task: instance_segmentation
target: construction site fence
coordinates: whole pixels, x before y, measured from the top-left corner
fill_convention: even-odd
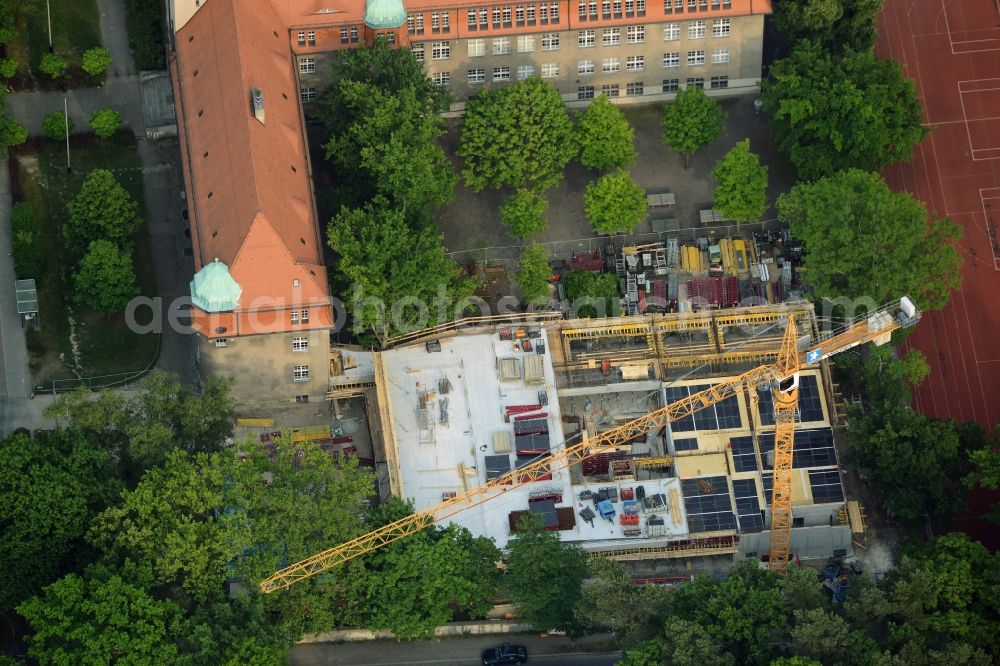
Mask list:
[[[614,248],[614,253],[620,252],[623,247],[661,242],[666,243],[669,239],[676,238],[680,244],[693,244],[700,238],[710,239],[749,234],[767,228],[775,227],[776,220],[768,220],[764,222],[691,227],[674,231],[654,232],[638,234],[620,234],[540,243],[548,252],[551,259],[569,261],[577,254],[596,252],[605,253],[609,245]],[[509,267],[517,264],[523,251],[529,244],[488,247],[451,252],[446,254],[458,264],[473,264],[477,263]]]

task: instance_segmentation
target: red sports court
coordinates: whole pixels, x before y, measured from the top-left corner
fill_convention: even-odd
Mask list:
[[[883,175],[895,190],[907,190],[925,202],[933,214],[949,217],[965,229],[959,248],[964,257],[963,284],[943,311],[927,313],[907,343],[925,352],[932,374],[915,395],[916,408],[932,417],[975,420],[988,429],[1000,421],[1000,246],[997,235],[1000,218],[1000,2],[996,0],[887,0],[878,20],[879,38],[876,48],[879,57],[897,59],[915,81],[931,132],[916,149],[911,163],[889,166]]]

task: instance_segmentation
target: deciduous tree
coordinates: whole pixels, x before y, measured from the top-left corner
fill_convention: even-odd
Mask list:
[[[142,223],[138,213],[138,205],[131,196],[118,182],[110,171],[103,169],[95,169],[88,174],[80,191],[68,205],[69,218],[64,227],[64,234],[70,247],[80,256],[87,250],[91,242],[97,240],[109,241],[123,247]]]
[[[898,62],[876,58],[871,51],[853,52],[841,57],[833,56],[816,43],[807,41],[799,44],[789,57],[773,63],[770,78],[763,82],[762,100],[771,117],[771,131],[778,146],[796,167],[801,178],[810,181],[850,167],[875,172],[887,164],[908,160],[914,147],[928,131],[922,124],[922,109],[917,99],[913,81],[905,77]]]
[[[517,537],[508,543],[510,553],[504,582],[520,619],[538,629],[570,629],[574,623],[573,613],[582,596],[582,584],[587,575],[586,555],[579,547],[561,542],[557,534],[541,530],[538,523],[525,517],[519,525]]]
[[[363,625],[373,629],[389,629],[400,639],[430,637],[436,627],[453,619],[455,611],[480,619],[490,610],[497,595],[501,572],[497,565],[501,554],[491,539],[474,536],[465,528],[450,524],[445,528],[435,526],[366,555],[361,564],[345,574],[352,580],[351,587],[356,593],[349,595]],[[374,529],[412,513],[412,504],[393,499],[369,512],[368,527]]]
[[[322,94],[329,99],[319,99],[320,107],[325,107],[331,114],[337,111],[337,88],[342,81],[367,83],[390,95],[410,89],[415,91],[417,99],[432,113],[437,114],[448,109],[451,99],[447,88],[434,84],[426,74],[421,63],[416,60],[410,49],[393,48],[384,37],[378,37],[371,48],[347,49],[340,52],[331,69],[331,85]],[[342,122],[331,116],[325,116],[324,120],[330,123]]]
[[[82,58],[82,69],[93,78],[99,77],[105,73],[112,63],[112,58],[108,50],[102,47],[95,47],[84,51]]]
[[[116,111],[110,108],[105,108],[92,112],[89,123],[92,130],[96,136],[102,139],[108,139],[114,136],[120,127],[122,119],[120,114]]]
[[[548,202],[544,195],[529,189],[519,189],[500,207],[500,216],[503,223],[508,229],[510,235],[516,238],[527,238],[544,232],[548,227],[548,221],[543,217],[548,208]]]
[[[926,514],[945,520],[963,506],[961,493],[957,491],[962,477],[969,472],[970,466],[953,423],[930,419],[924,415],[898,407],[892,411],[886,410],[872,411],[850,421],[848,436],[850,460],[862,471],[885,499],[887,507],[898,519],[915,524]]]
[[[893,193],[877,174],[852,169],[809,183],[801,183],[778,199],[779,217],[791,224],[792,233],[806,243],[805,277],[822,297],[872,298],[878,305],[908,294],[923,308],[940,308],[946,303],[949,292],[959,285],[961,259],[954,245],[962,229],[947,219],[928,222],[924,205],[905,192]]]
[[[647,216],[647,202],[645,192],[626,171],[620,169],[603,176],[588,185],[584,193],[584,209],[596,232],[607,234],[618,232],[631,232]]]
[[[48,52],[43,55],[39,64],[39,70],[53,79],[60,79],[65,75],[65,71],[68,64],[66,60],[57,54]]]
[[[578,317],[602,317],[615,316],[617,312],[616,306],[619,296],[619,288],[617,276],[607,273],[598,273],[580,270],[567,271],[564,278],[567,296]]]
[[[777,0],[774,4],[774,18],[786,43],[792,44],[801,39],[811,39],[819,42],[827,50],[834,53],[841,53],[845,51],[863,51],[873,47],[877,34],[875,18],[882,8],[883,0]]]
[[[760,164],[758,156],[750,151],[749,140],[742,140],[715,165],[712,176],[715,181],[714,198],[714,208],[721,212],[726,218],[740,222],[756,222],[762,217],[768,205],[767,194],[768,172],[767,167]]]
[[[390,208],[387,200],[380,198],[361,209],[343,209],[332,221],[328,229],[329,245],[340,255],[336,269],[354,289],[354,297],[347,306],[355,321],[355,331],[372,331],[383,343],[391,334],[436,324],[455,313],[456,304],[473,293],[475,282],[460,277],[460,271],[453,261],[445,256],[441,235],[429,227],[414,229],[406,224],[402,211]]]
[[[378,193],[403,210],[418,211],[427,206],[436,206],[451,200],[456,178],[446,156],[436,142],[442,133],[442,119],[432,109],[430,100],[421,98],[419,89],[413,86],[391,91],[384,90],[371,83],[343,80],[335,94],[331,91],[323,98],[324,117],[330,117],[334,110],[341,115],[327,123],[333,131],[329,140],[324,146],[327,159],[333,161],[355,191],[361,194],[363,199]]]
[[[717,101],[707,96],[702,89],[689,85],[678,93],[675,101],[665,106],[663,118],[663,140],[668,147],[684,155],[685,169],[689,164],[690,155],[715,141],[722,132],[725,113]]]
[[[161,464],[172,449],[179,449],[191,454],[219,451],[233,434],[232,422],[234,403],[230,390],[231,380],[224,378],[208,378],[199,390],[188,384],[181,384],[177,375],[155,371],[141,381],[142,390],[129,397],[114,391],[102,391],[95,400],[91,392],[84,390],[63,394],[46,411],[47,416],[86,433],[89,439],[99,444],[121,461],[126,472],[138,472]]]
[[[530,303],[543,302],[549,296],[549,279],[552,275],[552,269],[549,259],[548,252],[541,244],[533,243],[523,250],[520,262],[520,269],[515,275],[515,279],[524,299]]]
[[[91,554],[82,538],[92,517],[115,501],[122,487],[110,455],[89,443],[78,431],[55,430],[44,440],[33,440],[24,435],[12,435],[0,441],[0,595],[0,611],[10,611],[19,603],[37,593],[65,573],[86,563]]]
[[[75,297],[78,302],[100,313],[120,312],[126,308],[130,300],[139,294],[130,253],[124,251],[109,240],[97,240],[92,242],[80,263],[79,269],[74,275],[76,291]]]
[[[580,115],[574,128],[580,161],[584,166],[594,169],[603,169],[611,167],[628,168],[634,161],[637,153],[634,144],[634,131],[622,111],[605,96],[601,95],[591,102],[585,111]]]
[[[149,470],[134,490],[124,494],[122,505],[109,508],[95,519],[89,533],[89,540],[104,553],[109,564],[113,566],[128,559],[150,572],[153,585],[176,585],[198,603],[224,600],[228,563],[237,555],[239,544],[252,542],[245,525],[225,509],[230,508],[226,487],[233,482],[228,476],[232,469],[231,454],[199,454],[193,458],[181,451],[175,450],[168,454],[164,464]]]
[[[563,168],[574,156],[573,128],[561,96],[551,84],[538,78],[529,78],[514,85],[481,92],[467,102],[462,129],[459,154],[464,160],[463,176],[467,185],[478,192],[487,187],[529,187],[541,192],[561,181]]]
[[[608,629],[614,632],[623,646],[632,646],[659,633],[655,614],[668,598],[669,592],[664,588],[654,585],[637,585],[621,563],[605,558],[592,558],[587,561],[588,567],[588,579],[584,582],[582,598],[577,608],[577,617],[584,626]]]
[[[72,134],[74,130],[73,122],[61,111],[54,111],[45,116],[42,123],[43,131],[50,139],[57,140],[64,140],[67,133]]]
[[[45,589],[44,594],[22,604],[18,610],[35,631],[28,639],[28,654],[43,664],[110,664],[114,663],[157,664],[172,663],[176,655],[175,634],[182,609],[172,602],[155,599],[142,587],[116,574],[104,578],[86,577],[70,574]]]

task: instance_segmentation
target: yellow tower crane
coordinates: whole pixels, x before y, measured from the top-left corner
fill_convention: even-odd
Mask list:
[[[909,298],[904,297],[899,302],[881,309],[810,346],[806,340],[805,350],[800,349],[793,318],[789,316],[781,349],[775,364],[755,368],[601,434],[597,437],[567,446],[562,450],[498,477],[453,498],[448,499],[284,568],[260,583],[261,592],[269,593],[282,589],[413,534],[542,476],[564,469],[600,453],[615,451],[651,431],[656,430],[743,391],[769,388],[773,391],[776,421],[775,466],[772,493],[772,529],[771,568],[783,571],[789,556],[791,518],[791,475],[795,413],[797,409],[797,374],[800,368],[814,365],[839,352],[867,342],[886,343],[895,329],[911,326],[920,319],[920,313]]]

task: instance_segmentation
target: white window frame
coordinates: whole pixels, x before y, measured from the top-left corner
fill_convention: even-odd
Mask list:
[[[662,93],[669,94],[677,93],[680,89],[680,80],[676,78],[672,79],[664,79],[662,83]]]
[[[620,62],[619,58],[615,57],[607,58],[602,60],[602,72],[607,73],[620,72]]]
[[[504,6],[502,9],[502,23],[509,25],[512,21],[512,11],[510,6]]]
[[[471,85],[476,85],[485,83],[485,68],[470,68],[467,73],[468,77],[467,82]]]
[[[712,24],[712,37],[725,38],[731,36],[731,19],[727,18],[722,18],[720,19],[713,19]]]
[[[579,60],[577,64],[578,64],[578,70],[577,68],[578,75],[583,76],[590,75],[595,73],[595,65],[594,60],[589,59],[587,60]]]
[[[627,27],[627,43],[634,44],[645,43],[645,25],[632,25]]]
[[[687,52],[687,66],[699,66],[705,64],[705,50],[694,50]]]
[[[297,31],[297,42],[299,46],[304,46],[306,43],[306,36],[305,31]]]
[[[555,51],[560,49],[560,37],[558,33],[543,33],[541,37],[541,51]]]
[[[729,78],[728,75],[721,75],[719,76],[712,76],[710,79],[710,89],[716,90],[721,89],[728,89]]]
[[[309,340],[307,336],[297,336],[292,338],[292,352],[307,352],[309,348]]]
[[[620,28],[605,28],[602,32],[602,42],[603,46],[616,46],[621,44],[621,32]]]
[[[730,53],[728,48],[717,48],[712,50],[711,59],[712,64],[728,64],[730,61]]]
[[[436,42],[432,42],[432,59],[437,61],[450,59],[450,52],[451,46],[450,41],[440,41]]]
[[[592,29],[588,30],[582,30],[578,32],[578,48],[591,48],[596,46],[596,31]]]
[[[216,348],[226,348],[228,345],[229,338],[217,338],[214,342]]]
[[[415,43],[411,45],[411,51],[413,55],[415,60],[420,63],[423,63],[425,59],[425,48],[423,43]]]
[[[308,365],[297,365],[293,367],[293,382],[299,383],[310,381],[310,369]]]
[[[706,22],[703,20],[688,21],[688,39],[704,39],[706,36]]]
[[[630,82],[626,84],[626,96],[632,97],[633,96],[640,96],[644,95],[644,82]]]
[[[431,78],[433,83],[440,86],[449,86],[451,81],[450,76],[450,72],[445,71],[443,72],[438,72],[432,73]]]
[[[485,39],[479,38],[469,39],[467,43],[468,55],[469,58],[482,57],[486,55],[485,43]]]
[[[672,52],[668,53],[663,53],[663,67],[668,69],[671,68],[676,68],[680,66],[680,52]]]
[[[680,40],[680,24],[676,22],[672,22],[664,25],[663,29],[664,33],[664,41],[676,41]]]
[[[595,98],[595,87],[592,85],[588,85],[584,86],[578,86],[577,95],[577,100],[591,100]]]
[[[628,56],[626,60],[626,71],[635,72],[644,71],[644,56],[638,55],[640,56]]]
[[[493,68],[492,77],[492,82],[503,82],[511,80],[511,68],[508,66],[498,66]]]
[[[555,78],[559,76],[560,67],[559,63],[544,63],[541,67],[541,78]]]
[[[308,31],[306,35],[306,41],[309,46],[316,46],[316,35],[315,31]]]
[[[310,102],[315,101],[317,95],[317,91],[316,87],[312,86],[306,87],[300,87],[300,98],[302,102],[306,103]],[[295,324],[295,321],[291,322]]]
[[[511,42],[509,37],[501,37],[492,39],[492,53],[494,56],[499,55],[507,55],[511,53]]]
[[[620,97],[620,86],[617,82],[613,84],[603,84],[602,87],[601,94],[609,98],[616,98]]]
[[[520,81],[535,76],[535,66],[531,64],[525,65],[519,65],[517,68],[517,80]]]
[[[517,38],[517,49],[518,53],[529,53],[535,51],[535,43],[536,45],[535,35],[519,35]]]
[[[311,74],[316,72],[316,57],[300,57],[299,62],[299,74]]]

